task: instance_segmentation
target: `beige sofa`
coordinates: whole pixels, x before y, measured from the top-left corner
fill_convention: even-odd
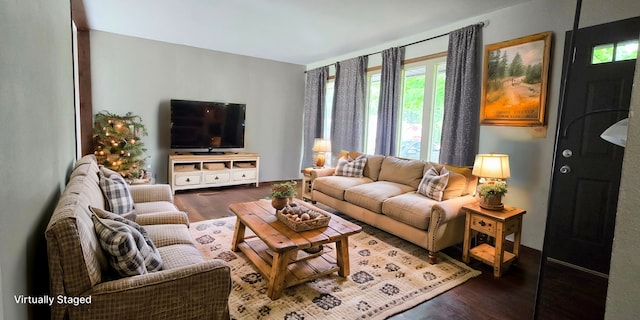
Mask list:
[[[442,164],[377,155],[366,155],[367,161],[361,178],[338,176],[334,175],[335,168],[312,170],[312,201],[324,204],[365,223],[393,234],[407,240],[428,250],[430,263],[437,263],[437,254],[440,250],[463,241],[465,219],[460,207],[478,201],[473,196],[478,179],[471,174],[471,168],[463,167],[445,166],[449,171],[455,173],[456,178],[451,174],[449,184],[444,192],[446,200],[436,201],[416,192],[424,174],[432,166],[438,170],[442,168]],[[351,158],[356,158],[360,153],[351,153]]]
[[[107,261],[107,254],[102,249],[94,228],[90,207],[105,209],[105,199],[99,185],[98,173],[100,169],[93,156],[84,156],[77,164],[50,220],[45,233],[47,245],[50,280],[50,297],[55,299],[51,307],[52,319],[229,319],[228,301],[231,285],[229,266],[222,260],[205,260],[193,243],[188,228],[188,219],[185,213],[179,211],[173,203],[172,193],[168,185],[148,185],[132,186],[130,190],[135,204],[136,222],[142,225],[155,245],[162,259],[162,269],[158,271],[128,277],[116,276]]]

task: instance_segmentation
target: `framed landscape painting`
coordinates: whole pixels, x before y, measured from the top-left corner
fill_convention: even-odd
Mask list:
[[[517,126],[544,126],[546,119],[546,100],[551,40],[552,32],[546,32],[485,46],[484,74],[481,101],[480,120],[481,124],[490,125]]]

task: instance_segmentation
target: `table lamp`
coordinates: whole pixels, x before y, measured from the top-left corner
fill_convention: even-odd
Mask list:
[[[315,167],[321,168],[325,166],[324,165],[326,160],[326,153],[331,152],[331,141],[326,139],[316,138],[314,142],[313,150],[315,154],[315,159],[314,163]]]
[[[480,203],[480,207],[491,210],[500,210],[504,208],[500,198],[507,192],[506,182],[503,180],[510,177],[509,158],[507,154],[478,154],[475,159],[472,174],[480,178],[480,184],[478,188],[478,193],[481,199]]]

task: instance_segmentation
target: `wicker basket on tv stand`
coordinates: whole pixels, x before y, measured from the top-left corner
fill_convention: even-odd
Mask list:
[[[173,192],[183,190],[224,186],[246,184],[254,184],[257,188],[259,184],[259,154],[246,152],[205,155],[188,153],[177,153],[169,155],[168,172],[168,180]]]

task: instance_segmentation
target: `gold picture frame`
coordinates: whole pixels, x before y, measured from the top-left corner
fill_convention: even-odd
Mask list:
[[[546,122],[546,106],[552,32],[544,32],[503,42],[486,45],[485,49],[484,68],[480,115],[480,123],[484,125],[515,126],[544,126]]]

